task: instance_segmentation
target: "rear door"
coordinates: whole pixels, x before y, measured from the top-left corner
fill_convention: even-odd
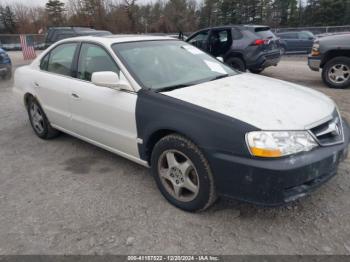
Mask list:
[[[136,93],[99,86],[94,85],[91,81],[91,77],[94,72],[108,71],[112,71],[118,74],[120,78],[126,80],[116,63],[108,51],[103,46],[93,43],[82,43],[77,66],[77,76],[76,83],[71,86],[70,100],[70,105],[72,117],[73,132],[83,137],[93,141],[114,151],[125,156],[138,157],[137,138],[135,111],[137,97]]]
[[[71,42],[58,45],[42,58],[40,66],[40,70],[34,78],[35,80],[33,83],[39,101],[50,121],[53,124],[66,129],[70,129],[70,114],[68,104],[69,91],[71,86],[74,85],[76,80],[72,76],[72,71],[74,58],[76,54],[78,43],[76,42]]]

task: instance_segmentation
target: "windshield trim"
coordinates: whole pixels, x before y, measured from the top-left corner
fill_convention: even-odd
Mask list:
[[[145,86],[143,83],[135,73],[130,67],[126,61],[116,48],[112,48],[115,46],[119,44],[131,43],[140,42],[152,42],[157,41],[155,42],[164,41],[175,41],[182,42],[185,44],[192,46],[192,45],[184,41],[175,38],[173,39],[158,39],[142,40],[132,41],[120,42],[112,43],[110,47],[115,54],[122,63],[129,73],[139,85],[142,89],[146,90],[150,90],[154,92],[161,92],[159,90]],[[200,79],[199,78],[198,83],[189,84],[188,86],[192,86],[198,84],[213,81],[209,79]],[[207,55],[216,60],[220,63],[224,64],[225,66],[229,66],[219,60],[215,57],[208,53],[204,53]],[[229,68],[236,74],[230,74],[229,76],[237,75],[241,73],[240,72],[233,69],[233,68]]]

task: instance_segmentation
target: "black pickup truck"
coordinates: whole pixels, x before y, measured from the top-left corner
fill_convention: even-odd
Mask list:
[[[315,41],[312,49],[312,53],[309,55],[308,62],[309,67],[314,71],[318,71],[322,68],[322,76],[323,80],[329,87],[334,88],[345,88],[350,87],[350,33],[343,33],[345,34],[332,35],[320,38]]]

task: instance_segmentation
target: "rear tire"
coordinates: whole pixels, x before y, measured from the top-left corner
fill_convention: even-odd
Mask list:
[[[151,170],[159,189],[164,197],[173,205],[183,210],[191,212],[200,211],[207,209],[216,201],[216,195],[213,176],[209,166],[208,162],[197,146],[192,142],[182,136],[176,134],[172,134],[165,137],[158,141],[152,152],[151,163]]]
[[[232,68],[239,71],[244,72],[246,71],[246,68],[245,63],[241,58],[237,57],[232,57],[228,59],[227,59],[225,63],[227,64]]]
[[[350,87],[350,58],[348,57],[336,57],[327,62],[324,66],[322,72],[322,78],[325,84],[331,88],[336,88],[341,89],[345,88]]]
[[[30,122],[33,129],[35,133],[39,138],[44,139],[50,139],[54,138],[58,136],[60,132],[52,127],[49,122],[47,117],[42,108],[38,102],[34,97],[30,97],[28,100],[27,105],[27,109]]]

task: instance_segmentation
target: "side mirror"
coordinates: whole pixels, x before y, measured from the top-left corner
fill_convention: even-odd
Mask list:
[[[114,72],[110,71],[104,71],[102,72],[94,72],[92,75],[91,79],[92,83],[98,86],[100,86],[112,88],[118,90],[124,90],[133,91],[132,87],[130,85],[127,81],[123,80],[120,79],[118,75]]]
[[[221,62],[225,62],[224,61],[223,57],[217,57],[215,58]]]

